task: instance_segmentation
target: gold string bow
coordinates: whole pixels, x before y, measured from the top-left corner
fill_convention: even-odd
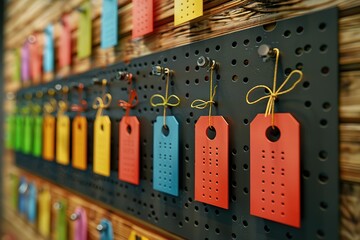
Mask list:
[[[212,105],[215,104],[214,98],[216,94],[217,84],[213,89],[213,72],[217,62],[213,61],[211,66],[210,69],[210,83],[209,96],[209,100],[207,101],[200,99],[198,99],[194,100],[191,104],[191,108],[192,108],[201,109],[199,110],[205,109],[208,105],[209,107],[209,114],[208,112],[209,120],[209,127],[211,127],[211,121],[212,109]]]
[[[118,101],[118,105],[124,109],[126,111],[125,116],[129,116],[130,110],[131,108],[135,107],[138,103],[138,97],[137,93],[135,89],[130,90],[129,99],[127,103],[125,100],[120,100]]]
[[[59,109],[58,112],[58,116],[62,115],[66,112],[67,108],[68,107],[66,102],[64,101],[59,101],[58,104]]]
[[[104,108],[108,108],[110,106],[112,99],[112,98],[111,94],[107,93],[103,95],[102,98],[98,97],[97,96],[92,106],[94,108],[92,109],[97,109],[97,111],[96,118],[101,116],[102,115],[102,111]]]
[[[168,106],[174,107],[179,105],[180,103],[180,98],[177,96],[173,94],[169,96],[168,95],[169,80],[170,74],[170,70],[167,68],[165,68],[166,80],[166,85],[165,96],[163,96],[160,94],[155,94],[150,98],[150,102],[151,106],[156,107],[162,106],[164,107],[163,112],[163,125],[165,128],[166,124],[166,110]],[[159,99],[159,101],[157,102],[153,99]],[[170,101],[173,99],[173,102]]]
[[[249,90],[247,94],[246,95],[246,102],[249,104],[254,104],[259,102],[267,98],[268,98],[267,106],[265,112],[265,117],[266,117],[271,114],[272,116],[271,123],[273,128],[274,126],[274,116],[275,102],[276,98],[280,95],[285,94],[293,90],[296,86],[302,79],[303,78],[303,74],[300,70],[295,70],[291,71],[291,72],[277,90],[276,87],[277,76],[278,66],[278,62],[279,58],[280,50],[276,48],[272,50],[276,52],[276,57],[274,70],[273,85],[273,89],[270,89],[268,86],[264,85],[258,85]],[[267,95],[259,98],[253,101],[249,101],[249,95],[255,90],[259,88],[263,88],[265,89],[270,93]],[[287,89],[282,91],[284,87],[295,73],[299,73],[299,79],[295,81],[293,85],[291,85],[291,87]]]

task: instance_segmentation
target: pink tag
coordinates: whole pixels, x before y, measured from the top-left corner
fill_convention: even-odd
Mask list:
[[[32,40],[33,39],[34,40],[30,43],[29,44],[30,52],[30,56],[31,62],[30,60],[31,77],[34,83],[39,83],[40,81],[42,65],[41,44],[41,39],[42,35],[35,33],[34,32]]]
[[[75,220],[74,235],[74,240],[87,240],[87,216],[86,212],[83,208],[79,207],[77,207],[75,211],[76,216],[77,214],[77,219]]]
[[[153,0],[133,0],[132,20],[133,22],[132,39],[137,38],[145,35],[146,34],[151,33],[153,30]]]
[[[21,50],[21,78],[23,82],[28,82],[30,79],[30,54],[29,43],[27,42],[25,42]]]

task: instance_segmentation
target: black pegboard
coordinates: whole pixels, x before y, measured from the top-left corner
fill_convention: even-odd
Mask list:
[[[89,122],[89,163],[88,170],[84,171],[74,169],[70,166],[64,166],[20,153],[16,153],[16,164],[23,168],[91,198],[111,206],[187,239],[336,239],[339,235],[339,209],[338,124],[338,16],[337,9],[326,10],[279,22],[274,26],[258,27],[195,43],[135,59],[129,64],[119,63],[103,69],[98,69],[76,76],[54,81],[45,85],[23,89],[19,94],[29,91],[35,92],[44,87],[51,87],[57,84],[70,84],[74,82],[82,82],[89,86],[94,78],[114,80],[108,88],[114,99],[109,109],[104,112],[110,115],[112,123],[112,140],[111,177],[103,177],[92,173],[92,144],[93,121],[97,111],[91,109],[85,113]],[[272,85],[274,61],[263,62],[256,51],[261,44],[268,44],[281,50],[278,79],[279,84],[292,69],[301,69],[305,75],[302,81],[291,93],[280,96],[276,106],[276,112],[289,112],[301,123],[301,228],[299,229],[251,216],[249,212],[249,164],[249,124],[258,113],[264,113],[266,101],[253,105],[246,104],[245,96],[249,89],[258,84]],[[217,84],[215,115],[223,115],[230,125],[230,155],[229,159],[230,207],[226,210],[194,201],[194,125],[199,116],[207,114],[207,110],[198,110],[190,108],[191,101],[198,98],[207,99],[209,90],[208,72],[197,67],[196,62],[201,55],[210,57],[220,62],[220,68],[214,76]],[[164,93],[165,81],[151,74],[151,65],[160,65],[172,69],[176,72],[171,80],[170,92],[181,97],[181,105],[170,110],[168,114],[176,117],[180,125],[180,188],[179,197],[175,197],[153,190],[153,124],[157,115],[162,115],[162,109],[150,107],[149,98],[156,93]],[[134,83],[139,95],[139,104],[130,112],[139,118],[141,129],[141,181],[138,187],[118,180],[118,124],[125,112],[115,104],[120,99],[128,100],[126,83],[115,80],[117,71],[128,71],[134,74]],[[87,88],[85,95],[90,104],[101,93],[101,86],[92,86]],[[77,103],[77,93],[74,89],[69,96],[71,102]],[[68,113],[73,118],[76,113]]]

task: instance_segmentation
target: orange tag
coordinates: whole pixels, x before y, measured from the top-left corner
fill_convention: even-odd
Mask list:
[[[43,123],[43,157],[45,160],[52,161],[54,160],[55,142],[55,122],[56,120],[54,116],[50,115],[46,115],[44,118]]]
[[[228,124],[222,116],[212,116],[210,121],[212,126],[209,127],[209,116],[201,116],[198,120],[195,126],[195,200],[223,208],[228,210],[229,202],[229,191],[228,183],[229,179],[228,166],[228,149],[229,147]]]
[[[110,164],[111,132],[111,122],[109,116],[100,116],[96,117],[94,125],[94,152],[93,156],[94,160],[94,164],[93,171],[99,175],[110,176]]]
[[[119,127],[119,179],[130,183],[138,185],[139,183],[139,163],[140,141],[140,125],[137,117],[133,116],[124,116],[121,121]]]
[[[145,0],[133,0],[132,17],[133,26],[132,33],[132,39],[137,38],[145,35],[146,34],[151,33],[153,30],[153,1]]]
[[[66,14],[62,16],[61,21],[62,22],[61,27],[61,32],[59,38],[60,46],[62,46],[58,48],[59,64],[60,69],[61,68],[67,66],[69,66],[71,62],[71,20],[70,15]]]
[[[83,170],[86,170],[87,166],[87,121],[86,117],[82,116],[76,116],[73,121],[72,126],[72,165],[75,169],[76,168]]]
[[[255,119],[251,122],[250,129],[250,146],[251,150],[250,155],[250,212],[252,215],[278,222],[295,227],[300,227],[300,125],[292,115],[288,113],[280,113],[274,115],[275,129],[271,125],[271,117],[265,117],[264,114],[258,114]]]
[[[69,161],[69,156],[70,150],[69,152],[70,142],[70,121],[69,117],[65,115],[60,115],[62,116],[58,116],[57,120],[56,135],[56,159],[57,163],[65,165],[68,165],[70,160]]]

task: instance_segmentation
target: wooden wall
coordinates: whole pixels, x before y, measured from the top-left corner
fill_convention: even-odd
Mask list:
[[[204,0],[204,16],[189,23],[173,27],[173,0],[155,0],[155,32],[137,41],[131,41],[131,14],[132,4],[130,0],[118,0],[120,21],[119,28],[119,45],[106,51],[100,50],[100,24],[101,0],[93,0],[93,54],[91,58],[79,61],[76,57],[76,47],[72,49],[72,64],[71,68],[61,69],[56,65],[56,73],[42,76],[42,81],[49,81],[54,77],[82,72],[94,67],[99,67],[117,61],[129,61],[133,58],[173,47],[208,38],[290,17],[334,6],[338,6],[340,15],[339,23],[340,105],[339,111],[340,115],[340,140],[339,147],[340,151],[341,199],[341,235],[343,239],[360,239],[360,111],[360,0],[261,0],[255,1],[251,0]],[[76,46],[77,26],[77,12],[73,10],[80,5],[82,0],[61,1],[29,0],[13,0],[8,2],[6,11],[4,69],[5,67],[6,92],[13,92],[22,85],[11,80],[14,69],[13,49],[22,45],[27,36],[37,31],[43,31],[46,25],[52,22],[55,26],[55,35],[56,47],[58,47],[59,32],[58,28],[60,16],[65,12],[69,12],[73,21],[72,32],[73,46]],[[12,106],[8,100],[5,104],[6,109],[11,110]]]

